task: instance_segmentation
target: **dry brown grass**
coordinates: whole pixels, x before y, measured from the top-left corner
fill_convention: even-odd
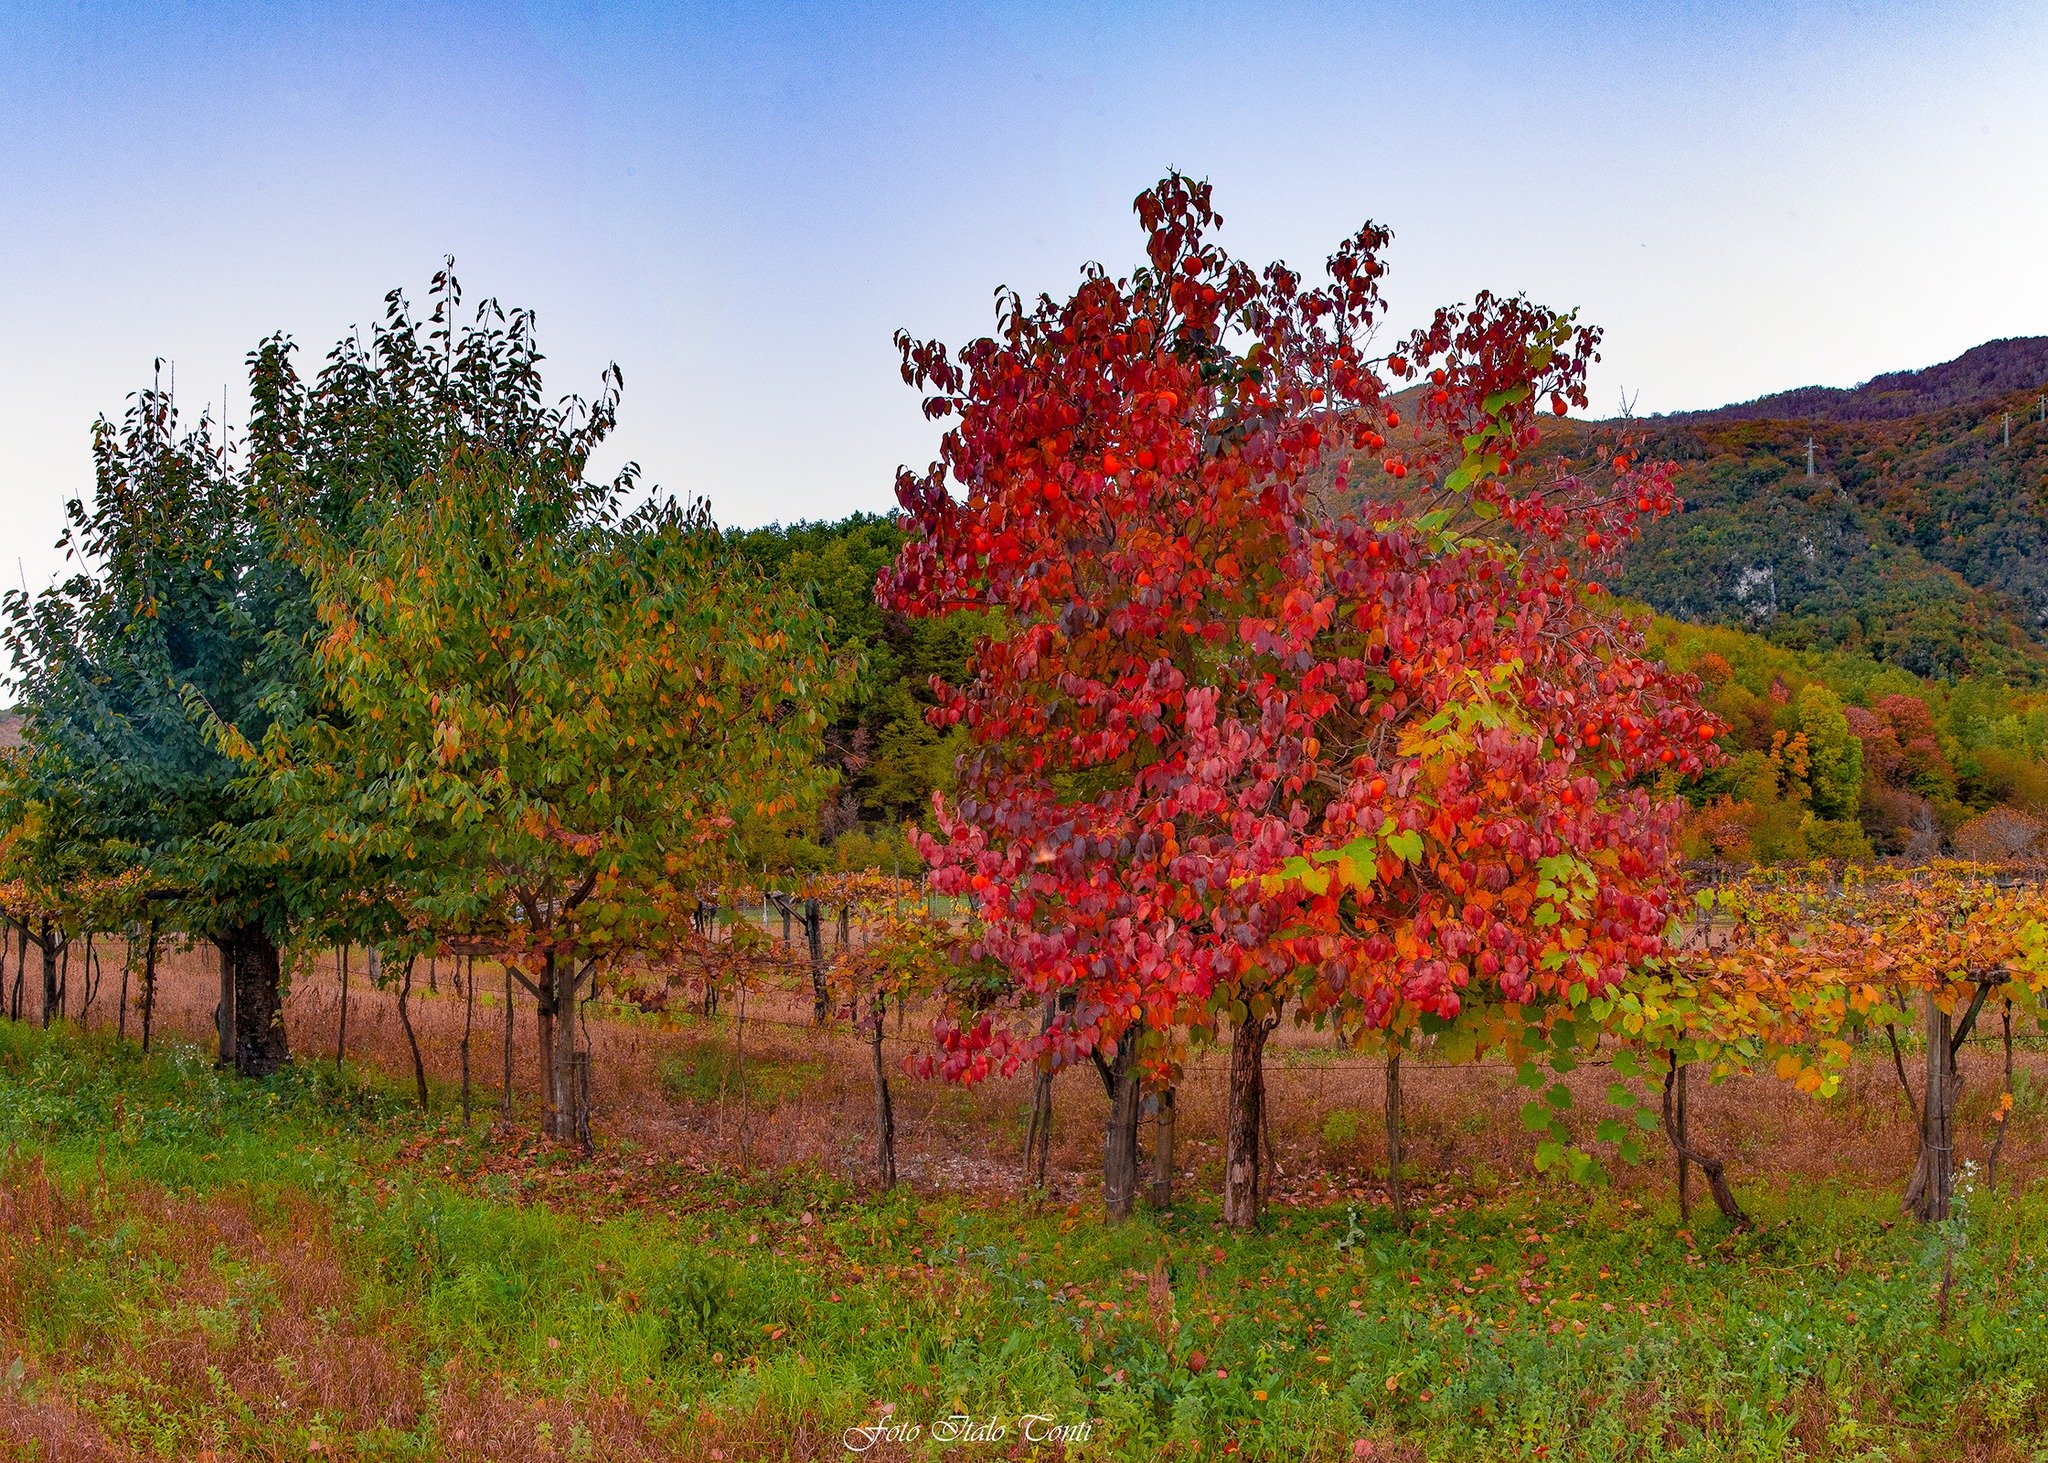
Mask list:
[[[339,1259],[324,1216],[308,1198],[258,1197],[232,1190],[185,1198],[149,1184],[98,1185],[67,1192],[34,1157],[0,1170],[0,1334],[65,1331],[60,1376],[30,1374],[0,1390],[0,1438],[33,1458],[94,1460],[130,1457],[89,1414],[90,1398],[116,1393],[147,1406],[157,1448],[182,1457],[354,1456],[344,1439],[431,1424],[445,1458],[492,1463],[502,1459],[564,1456],[579,1433],[603,1459],[672,1459],[680,1455],[617,1394],[540,1399],[509,1396],[488,1373],[466,1373],[456,1357],[437,1396],[426,1394],[426,1351],[402,1312],[366,1313]],[[134,1290],[121,1298],[136,1314],[111,1317],[102,1306],[67,1329],[61,1288],[84,1250],[104,1252],[116,1235]]]

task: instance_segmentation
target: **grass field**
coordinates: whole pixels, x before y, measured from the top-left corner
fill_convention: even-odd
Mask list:
[[[2048,1455],[2047,1201],[1972,1193],[1961,1217],[1932,1232],[1896,1222],[1895,1193],[1834,1185],[1749,1189],[1761,1225],[1738,1236],[1710,1217],[1686,1233],[1664,1202],[1531,1180],[1442,1189],[1405,1236],[1376,1207],[1285,1205],[1255,1237],[1225,1235],[1207,1198],[1113,1229],[1078,1204],[1037,1209],[1016,1200],[860,1195],[842,1181],[794,1167],[749,1176],[619,1143],[589,1160],[422,1119],[383,1077],[306,1064],[258,1087],[220,1075],[190,1046],[143,1057],[109,1037],[0,1024],[0,1336],[0,1437],[20,1458],[836,1458],[1051,1458],[2029,1458]],[[997,1439],[942,1442],[956,1413]]]

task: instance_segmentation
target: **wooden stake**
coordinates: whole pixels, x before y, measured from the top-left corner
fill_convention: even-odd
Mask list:
[[[1691,1218],[1690,1190],[1691,1164],[1688,1154],[1690,1143],[1688,1101],[1689,1077],[1689,1064],[1676,1066],[1674,1102],[1678,1142],[1674,1145],[1677,1153],[1679,1206],[1682,1224],[1689,1226]]]
[[[512,1120],[513,1097],[512,1091],[514,1020],[513,983],[509,960],[503,966],[504,981],[502,1033],[501,1121],[508,1126]]]
[[[155,988],[157,937],[155,924],[153,919],[148,928],[143,981],[142,1050],[146,1054],[150,1049]]]
[[[348,944],[344,941],[339,955],[341,992],[339,1020],[335,1061],[337,1072],[341,1070],[344,1061],[349,1000],[350,965]]]
[[[469,964],[468,979],[463,981],[465,996],[465,1021],[460,1051],[461,1059],[461,1104],[463,1125],[466,1131],[472,1122],[471,1077],[470,1053],[474,1011],[474,955],[468,957]]]
[[[1397,1223],[1404,1231],[1409,1225],[1403,1168],[1402,1120],[1400,1070],[1400,1052],[1396,1049],[1387,1056],[1385,1067],[1385,1116],[1389,1197]]]

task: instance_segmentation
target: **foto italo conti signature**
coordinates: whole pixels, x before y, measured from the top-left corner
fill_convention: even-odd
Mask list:
[[[1051,1414],[1024,1414],[1011,1421],[994,1418],[978,1419],[966,1414],[955,1414],[927,1423],[896,1420],[894,1405],[888,1405],[877,1422],[849,1427],[842,1435],[842,1443],[850,1452],[861,1453],[881,1442],[912,1442],[926,1439],[943,1444],[997,1443],[1014,1438],[1029,1443],[1076,1443],[1089,1441],[1093,1424],[1088,1418],[1064,1423]]]

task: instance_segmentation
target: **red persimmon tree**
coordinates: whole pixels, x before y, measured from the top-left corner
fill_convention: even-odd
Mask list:
[[[980,949],[1061,1014],[1038,1034],[1001,1031],[988,1019],[945,1033],[944,1074],[971,1081],[998,1067],[1092,1059],[1111,1094],[1104,1201],[1113,1216],[1133,1202],[1139,1083],[1168,1072],[1183,1031],[1232,1042],[1225,1209],[1233,1224],[1257,1217],[1263,1047],[1288,1001],[1358,1030],[1455,1012],[1475,980],[1514,1002],[1581,983],[1598,988],[1657,943],[1669,900],[1670,812],[1637,783],[1660,769],[1696,765],[1701,741],[1682,686],[1636,656],[1627,630],[1590,610],[1570,557],[1605,551],[1639,514],[1669,505],[1668,473],[1611,458],[1592,479],[1533,469],[1536,407],[1580,402],[1595,335],[1526,302],[1485,297],[1374,355],[1386,232],[1370,225],[1340,245],[1314,288],[1279,263],[1258,272],[1220,250],[1208,188],[1174,175],[1137,199],[1148,261],[1123,279],[1092,266],[1069,299],[1001,297],[997,334],[958,351],[900,336],[905,380],[925,390],[927,415],[950,423],[931,469],[898,476],[911,539],[878,588],[886,605],[913,616],[992,608],[999,628],[978,646],[964,687],[942,687],[934,718],[968,728],[958,790],[922,847],[941,890],[974,896]]]

